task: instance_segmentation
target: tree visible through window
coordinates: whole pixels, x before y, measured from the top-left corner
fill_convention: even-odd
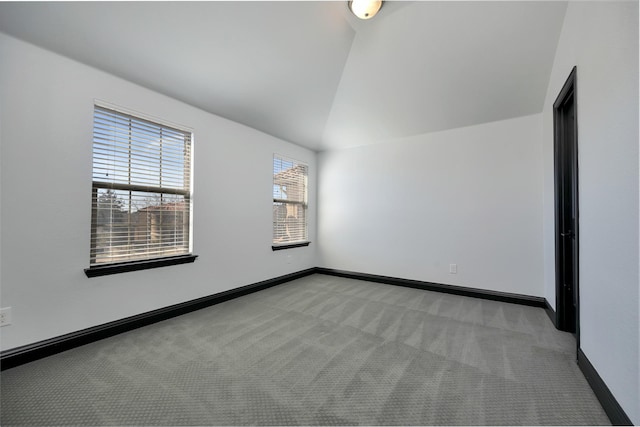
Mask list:
[[[156,123],[111,109],[96,105],[94,111],[93,149],[92,221],[90,258],[92,266],[136,260],[146,260],[190,253],[191,133]]]
[[[273,164],[273,245],[283,245],[307,241],[307,191],[308,169],[307,165],[297,161],[274,155]]]

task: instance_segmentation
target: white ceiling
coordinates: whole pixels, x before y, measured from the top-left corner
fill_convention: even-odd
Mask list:
[[[0,31],[51,50],[221,116],[315,150],[343,148],[541,112],[566,6],[564,1],[460,1],[386,2],[376,18],[360,22],[348,12],[346,1],[252,2],[0,2]]]

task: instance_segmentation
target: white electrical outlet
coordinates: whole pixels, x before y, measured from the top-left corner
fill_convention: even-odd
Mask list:
[[[450,266],[449,270],[450,274],[457,274],[457,264],[450,264]]]
[[[1,308],[0,311],[0,327],[2,326],[6,326],[11,324],[11,307],[7,307],[5,308]]]

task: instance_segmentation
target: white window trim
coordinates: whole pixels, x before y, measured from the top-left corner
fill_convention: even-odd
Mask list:
[[[94,99],[92,107],[92,119],[96,113],[96,108],[102,108],[115,111],[134,118],[148,121],[161,127],[171,128],[189,135],[189,146],[190,150],[189,165],[189,187],[186,192],[188,196],[189,222],[188,253],[164,256],[152,256],[143,259],[120,262],[94,264],[84,270],[88,277],[156,267],[161,266],[193,262],[198,255],[193,255],[193,218],[194,156],[195,138],[193,128],[144,113],[99,99]],[[92,120],[92,136],[95,131],[95,124]],[[93,175],[91,180],[93,188],[96,182]],[[92,165],[95,160],[92,148]],[[93,226],[93,211],[92,213],[92,228]]]

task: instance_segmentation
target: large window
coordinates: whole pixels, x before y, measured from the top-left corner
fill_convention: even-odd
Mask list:
[[[307,194],[308,166],[296,160],[288,159],[278,155],[274,155],[273,162],[273,250],[299,246],[308,245],[307,216]]]
[[[91,266],[101,266],[126,262],[160,259],[190,254],[191,170],[191,133],[98,105],[94,107],[93,144],[92,211],[90,260]]]

